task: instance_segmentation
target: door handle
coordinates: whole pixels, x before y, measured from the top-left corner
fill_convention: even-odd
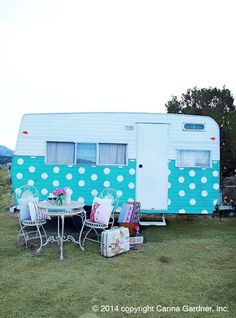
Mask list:
[[[139,164],[139,168],[142,168],[144,166],[141,164]]]

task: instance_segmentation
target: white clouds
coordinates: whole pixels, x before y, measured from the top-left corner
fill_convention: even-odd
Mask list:
[[[5,112],[6,123],[3,133],[12,121],[12,136],[0,135],[0,143],[11,146],[16,138],[20,115],[26,112],[65,111],[150,111],[163,112],[165,102],[174,94],[179,94],[196,85],[200,87],[217,86],[221,87],[225,85],[234,92],[234,82],[235,66],[234,62],[235,50],[233,43],[235,25],[233,1],[192,1],[190,6],[189,1],[121,1],[32,1],[26,0],[14,4],[4,0],[5,6],[0,15],[0,83],[4,89],[0,93],[0,102]],[[9,110],[17,105],[17,113],[13,117]]]

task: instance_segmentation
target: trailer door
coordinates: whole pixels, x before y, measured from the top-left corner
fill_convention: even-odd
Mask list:
[[[136,200],[140,202],[142,210],[167,210],[168,190],[168,156],[167,152],[168,150],[167,146],[168,142],[168,124],[137,123],[137,134],[138,138],[137,143],[137,163],[136,169],[137,173],[136,186]]]

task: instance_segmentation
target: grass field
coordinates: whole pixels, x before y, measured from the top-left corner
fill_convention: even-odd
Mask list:
[[[39,257],[35,257],[31,251],[16,243],[18,228],[16,216],[5,212],[1,205],[0,216],[1,237],[0,244],[0,274],[0,318],[60,318],[131,317],[143,317],[180,318],[202,317],[236,318],[236,275],[235,266],[236,262],[235,251],[236,242],[235,235],[236,219],[225,218],[221,223],[218,219],[194,220],[177,219],[170,221],[166,227],[150,227],[143,230],[147,242],[142,249],[134,251],[109,259],[100,256],[98,246],[90,242],[86,246],[86,251],[82,251],[72,243],[65,244],[65,261],[59,261],[57,246],[48,246]],[[183,305],[190,306],[213,307],[214,312],[182,312]],[[167,307],[180,308],[181,312],[156,312],[156,305]],[[227,307],[225,312],[216,312],[217,306]],[[138,313],[125,313],[135,307]],[[5,204],[10,197],[6,196]]]

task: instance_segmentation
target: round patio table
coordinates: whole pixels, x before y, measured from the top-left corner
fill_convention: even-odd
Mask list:
[[[81,236],[83,231],[84,225],[86,218],[86,212],[83,208],[84,204],[78,201],[73,201],[69,204],[64,204],[60,205],[54,204],[46,201],[42,201],[37,204],[39,212],[46,215],[51,216],[57,216],[58,220],[58,230],[57,235],[52,235],[48,237],[46,241],[37,251],[37,253],[40,253],[43,247],[47,245],[50,242],[57,242],[59,246],[60,250],[60,260],[64,260],[63,251],[63,243],[66,241],[71,241],[76,244],[80,246],[81,250],[85,250],[84,249],[81,244]],[[64,235],[64,221],[65,217],[69,217],[77,215],[82,219],[82,227],[79,234],[78,242],[73,235]]]

